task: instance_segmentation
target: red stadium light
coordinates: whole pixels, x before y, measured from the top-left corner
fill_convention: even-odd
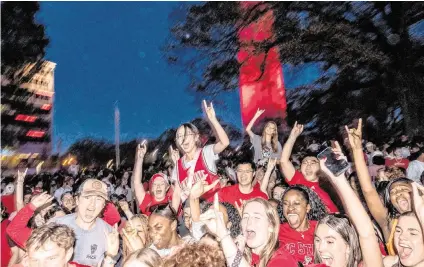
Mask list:
[[[35,121],[38,118],[35,116],[31,116],[22,114],[18,114],[15,118],[15,120],[20,121],[31,122],[31,123]]]
[[[41,107],[42,110],[50,110],[52,106],[51,104],[43,104]]]
[[[40,138],[44,136],[45,135],[45,131],[39,131],[31,130],[27,132],[26,136],[31,137]]]

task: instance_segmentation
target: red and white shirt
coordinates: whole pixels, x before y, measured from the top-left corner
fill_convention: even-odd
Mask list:
[[[250,194],[245,194],[241,192],[239,188],[239,184],[238,184],[231,186],[222,188],[220,192],[218,193],[220,202],[227,202],[235,206],[236,201],[238,203],[237,204],[241,206],[240,200],[247,200],[258,197],[268,200],[268,198],[267,194],[266,194],[260,190],[260,186],[258,182],[253,188],[252,192],[248,193]]]
[[[303,232],[299,232],[289,226],[288,222],[280,225],[279,238],[280,246],[284,248],[297,262],[300,262],[304,265],[306,265],[314,263],[314,252],[313,248],[314,244],[314,232],[318,221],[309,221],[309,229]]]

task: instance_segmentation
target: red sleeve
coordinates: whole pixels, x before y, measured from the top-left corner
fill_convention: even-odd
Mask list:
[[[17,213],[13,220],[11,221],[6,230],[7,235],[12,239],[12,241],[16,243],[21,249],[25,249],[26,243],[32,233],[32,229],[27,226],[28,223],[32,216],[34,215],[35,207],[33,204],[29,203]]]
[[[305,185],[305,181],[306,181],[304,177],[301,172],[300,172],[296,170],[294,174],[294,175],[290,181],[287,179],[286,178],[286,182],[290,185],[300,184]]]
[[[113,226],[117,223],[119,223],[121,219],[121,217],[117,209],[112,202],[109,202],[106,206],[104,211],[103,214],[103,220],[110,225]]]
[[[140,202],[139,208],[142,213],[148,215],[149,217],[150,213],[148,210],[152,201],[152,196],[148,193],[146,193],[144,198],[142,202],[141,204]]]

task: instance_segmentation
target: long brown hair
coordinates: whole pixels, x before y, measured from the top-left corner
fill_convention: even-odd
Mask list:
[[[269,124],[271,124],[275,126],[275,131],[271,136],[271,147],[273,152],[276,153],[278,150],[278,138],[277,125],[274,121],[270,121],[266,123],[262,133],[262,143],[261,141],[262,147],[265,147],[266,145],[266,128],[267,128]]]
[[[320,220],[315,230],[314,237],[320,224],[325,224],[335,231],[340,234],[343,239],[349,248],[349,253],[346,267],[357,267],[362,259],[362,255],[357,234],[355,229],[350,223],[349,219],[346,217],[341,217],[344,215],[339,215],[333,214],[335,215],[328,215]],[[315,263],[322,263],[322,259],[320,257],[314,244],[314,253]]]
[[[267,244],[264,248],[260,253],[259,258],[260,258],[259,267],[266,267],[266,266],[276,250],[277,250],[279,246],[278,239],[279,229],[280,223],[278,215],[276,210],[268,201],[261,198],[254,198],[247,201],[246,202],[243,207],[243,213],[245,207],[252,202],[257,202],[263,205],[266,214],[269,222],[272,228],[272,232],[269,232],[269,236]],[[251,249],[246,245],[244,254],[247,261],[250,265],[252,257],[251,254]]]

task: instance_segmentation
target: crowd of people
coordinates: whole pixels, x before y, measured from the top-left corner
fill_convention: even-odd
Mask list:
[[[253,153],[239,151],[230,157],[222,155],[231,142],[216,117],[213,105],[203,101],[203,109],[215,137],[215,143],[203,145],[197,127],[190,123],[184,123],[176,130],[175,143],[162,160],[169,162],[151,174],[150,167],[144,160],[149,147],[145,141],[136,146],[134,167],[114,170],[109,168],[84,170],[74,176],[64,171],[48,174],[27,175],[24,169],[19,170],[14,178],[6,177],[1,181],[1,266],[47,267],[84,266],[118,266],[180,267],[225,266],[290,267],[319,265],[333,267],[392,267],[396,266],[415,267],[424,266],[424,143],[422,138],[403,136],[386,143],[374,144],[363,140],[361,119],[351,128],[346,127],[342,142],[330,141],[321,144],[317,140],[294,149],[296,142],[303,132],[303,125],[296,123],[283,145],[279,142],[277,123],[268,120],[260,136],[251,130],[264,111],[259,109],[246,128]],[[349,162],[348,168],[339,173],[333,173],[325,157],[317,157],[328,146],[336,159]]]

